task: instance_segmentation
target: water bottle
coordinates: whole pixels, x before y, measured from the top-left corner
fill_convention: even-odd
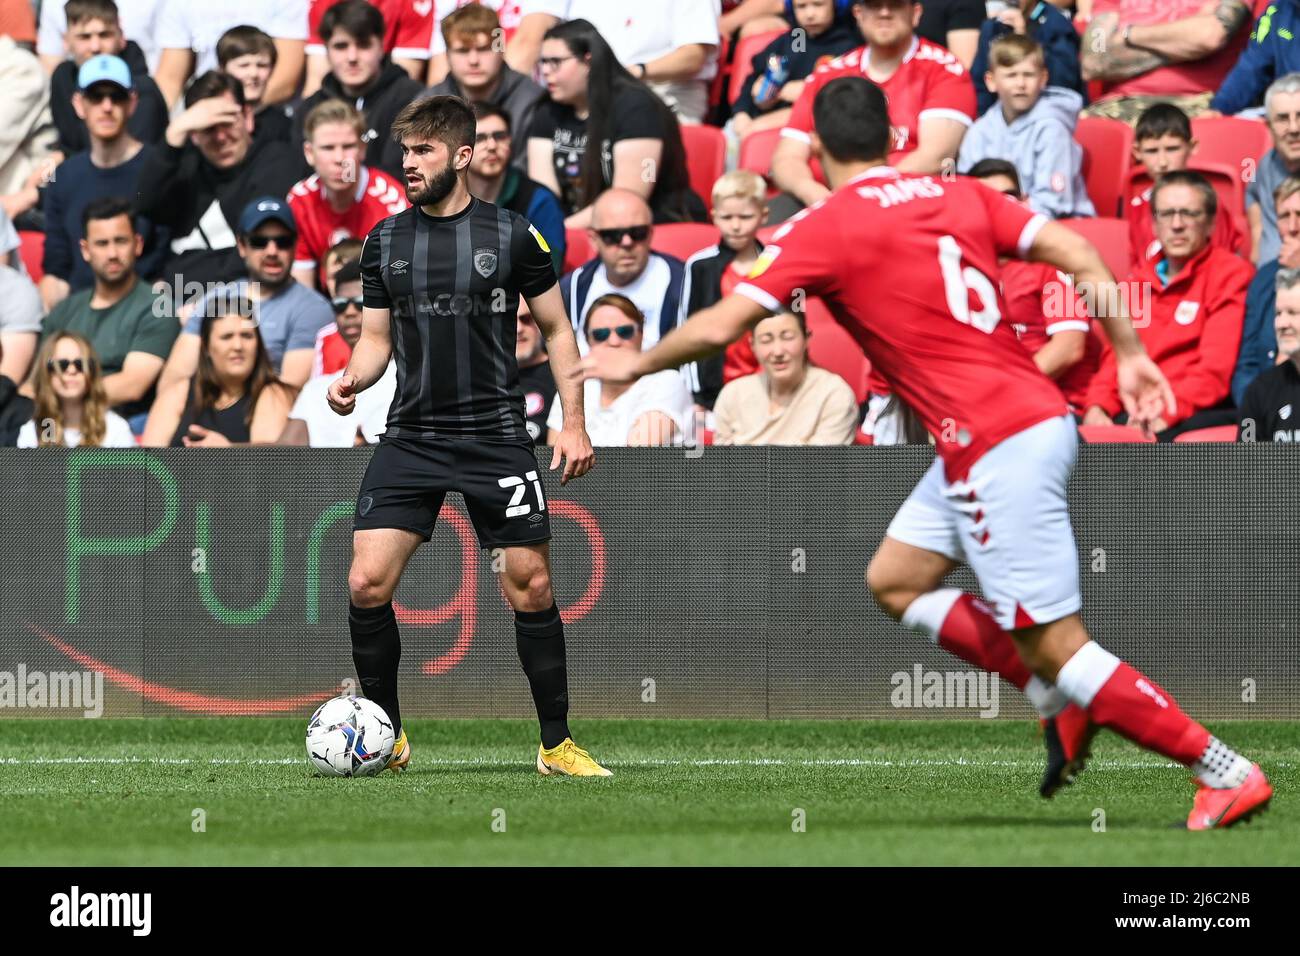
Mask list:
[[[778,54],[774,54],[769,57],[766,69],[761,77],[758,91],[754,98],[757,106],[765,108],[775,101],[779,95],[780,90],[789,77],[789,71],[787,57]]]

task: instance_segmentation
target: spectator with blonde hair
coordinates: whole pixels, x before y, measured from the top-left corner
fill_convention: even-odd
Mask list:
[[[718,244],[696,252],[686,261],[681,320],[716,303],[731,292],[752,270],[763,248],[756,234],[767,218],[766,183],[762,176],[750,170],[738,169],[725,174],[716,181],[711,194],[712,221],[722,235]],[[736,378],[757,372],[760,367],[747,337],[743,337],[717,356],[698,364],[697,402],[711,409],[722,386]]]
[[[17,448],[50,447],[135,447],[135,440],[127,420],[110,410],[98,359],[88,340],[78,333],[65,331],[49,336],[40,348],[34,373],[34,410],[32,419],[22,426],[17,437]]]
[[[809,332],[803,315],[787,312],[771,315],[755,325],[751,333],[752,348],[763,370],[731,381],[720,392],[715,407],[715,442],[727,445],[852,445],[858,418],[858,407],[852,388],[836,374],[809,364],[808,355]]]

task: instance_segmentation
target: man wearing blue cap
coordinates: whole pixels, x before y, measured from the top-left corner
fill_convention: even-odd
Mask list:
[[[272,364],[283,381],[299,389],[311,375],[318,331],[335,320],[329,301],[291,277],[299,229],[286,200],[266,195],[247,204],[238,220],[237,245],[249,278],[214,288],[186,318],[184,329],[172,348],[159,385],[160,392],[173,382],[189,379],[198,368],[201,323],[205,314],[228,314],[237,310],[255,317]]]
[[[140,104],[127,63],[118,57],[101,53],[83,63],[78,72],[78,88],[71,101],[80,132],[88,138],[87,146],[60,164],[45,191],[43,206],[46,230],[41,288],[44,304],[48,310],[72,292],[88,288],[96,281],[89,265],[77,250],[82,234],[82,213],[93,200],[114,197],[133,203],[149,146],[144,144],[131,133],[131,124]],[[150,279],[160,271],[166,250],[166,234],[141,217],[135,225],[144,242],[144,252],[134,263],[137,275]]]
[[[65,157],[89,149],[90,139],[84,120],[74,101],[77,94],[113,95],[128,111],[127,129],[135,139],[144,143],[154,143],[161,139],[168,123],[168,113],[165,101],[155,82],[149,77],[147,65],[139,48],[125,39],[116,18],[115,6],[104,4],[103,16],[90,20],[88,24],[101,28],[95,32],[70,27],[66,39],[71,59],[63,62],[54,70],[50,80],[52,118],[58,131],[58,147]],[[112,20],[105,19],[112,11]]]

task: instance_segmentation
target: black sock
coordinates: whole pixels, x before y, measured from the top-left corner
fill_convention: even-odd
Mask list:
[[[554,603],[548,610],[534,612],[515,611],[515,624],[518,655],[529,682],[539,720],[542,744],[547,749],[555,747],[570,735],[567,720],[568,705],[566,660],[563,625],[558,609]]]
[[[401,734],[401,720],[398,702],[397,681],[401,650],[399,633],[391,601],[378,607],[362,608],[350,603],[349,622],[354,661],[360,682],[361,695],[374,701],[382,707],[392,721],[395,736]]]

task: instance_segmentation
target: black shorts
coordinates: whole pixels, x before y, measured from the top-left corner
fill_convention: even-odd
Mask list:
[[[399,528],[412,531],[429,540],[446,493],[452,491],[461,493],[481,547],[487,549],[539,543],[551,540],[549,516],[539,476],[540,471],[531,442],[498,442],[452,438],[417,439],[383,438],[375,450],[361,483],[353,529]]]

